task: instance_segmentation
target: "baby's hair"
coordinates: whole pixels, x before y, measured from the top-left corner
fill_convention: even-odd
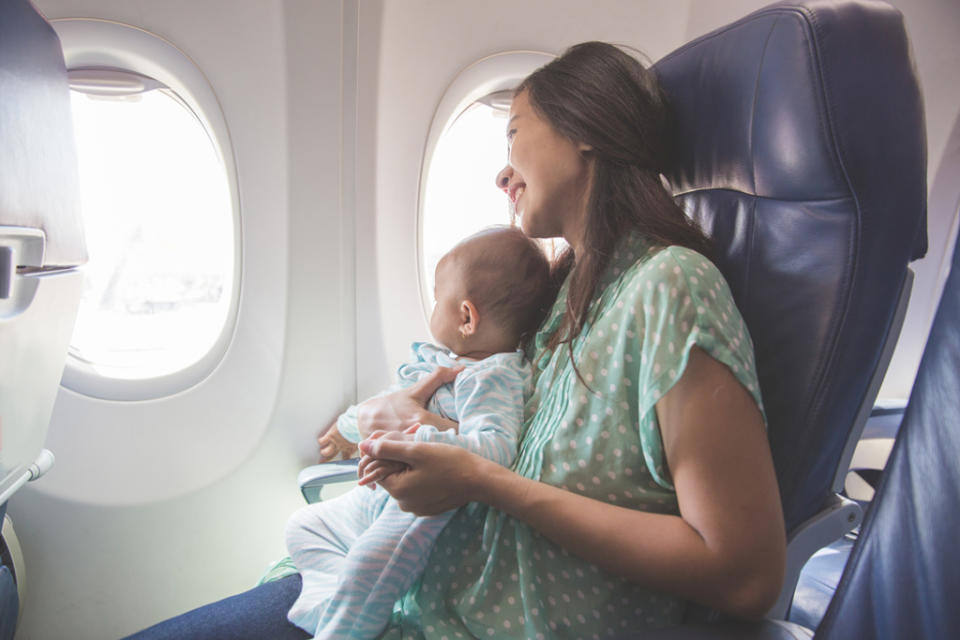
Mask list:
[[[516,337],[518,344],[525,343],[535,334],[553,301],[555,291],[551,285],[549,261],[538,244],[516,227],[494,226],[479,232],[460,243],[454,250],[463,249],[466,254],[457,262],[463,267],[460,272],[465,297],[471,300],[481,313]]]

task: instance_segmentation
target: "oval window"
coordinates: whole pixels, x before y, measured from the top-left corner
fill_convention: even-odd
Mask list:
[[[504,166],[507,153],[505,130],[510,99],[495,95],[469,105],[438,140],[431,160],[425,189],[422,219],[422,270],[425,289],[432,308],[435,267],[441,256],[467,236],[488,226],[510,224],[512,219],[508,198],[495,185],[495,175]]]
[[[70,348],[74,362],[104,378],[132,380],[162,377],[188,368],[207,355],[220,338],[230,314],[235,270],[235,229],[230,187],[223,160],[204,125],[182,99],[169,88],[154,79],[118,69],[83,69],[70,71],[72,102],[81,188],[81,208],[90,258],[85,268],[86,284]]]
[[[421,174],[418,208],[418,263],[421,299],[425,319],[428,323],[434,302],[434,272],[440,257],[466,236],[492,225],[514,223],[508,198],[495,184],[496,175],[507,161],[506,127],[514,88],[530,73],[555,58],[552,54],[533,51],[507,51],[482,58],[461,70],[448,87],[437,106],[427,140]],[[554,243],[549,240],[543,244],[548,253],[552,252]]]
[[[435,268],[441,257],[464,238],[489,226],[516,223],[508,198],[495,184],[495,177],[505,164],[508,152],[505,132],[513,91],[502,91],[487,96],[469,105],[438,140],[431,160],[426,182],[422,220],[422,247],[421,254],[424,291],[427,299],[427,312],[432,308]],[[550,260],[567,246],[563,238],[538,240]]]

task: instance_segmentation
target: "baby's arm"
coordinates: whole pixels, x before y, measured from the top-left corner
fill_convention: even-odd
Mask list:
[[[422,425],[414,436],[417,441],[437,442],[456,445],[505,466],[509,465],[515,457],[518,437],[523,417],[524,398],[528,369],[501,365],[496,366],[468,368],[456,378],[454,393],[460,429],[442,431],[431,425]]]

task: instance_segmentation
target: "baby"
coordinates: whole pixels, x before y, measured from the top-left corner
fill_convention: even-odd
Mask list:
[[[507,466],[513,461],[531,372],[518,346],[538,329],[550,303],[549,265],[541,249],[517,228],[497,227],[472,235],[442,257],[436,268],[435,304],[429,329],[440,346],[424,343],[413,344],[414,360],[398,369],[399,382],[387,392],[413,384],[439,367],[464,367],[453,383],[441,386],[427,405],[430,411],[459,424],[456,428],[442,430],[426,423],[415,430],[415,440],[455,444]],[[287,548],[303,580],[302,592],[287,615],[291,622],[320,638],[375,638],[390,619],[394,604],[422,573],[434,541],[453,513],[419,518],[402,511],[381,486],[372,491],[359,486],[337,498],[297,510],[286,526]],[[356,406],[350,407],[320,441],[324,457],[350,451],[360,439]]]

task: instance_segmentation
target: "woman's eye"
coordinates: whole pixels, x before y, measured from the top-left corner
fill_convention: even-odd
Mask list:
[[[508,143],[512,141],[516,133],[517,129],[512,129],[508,131],[506,136]]]

